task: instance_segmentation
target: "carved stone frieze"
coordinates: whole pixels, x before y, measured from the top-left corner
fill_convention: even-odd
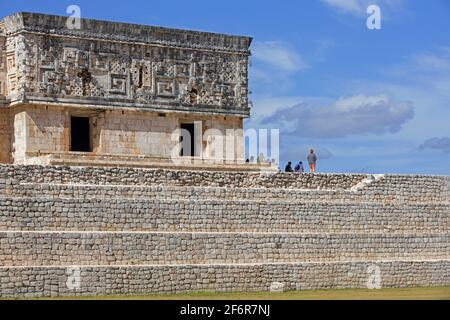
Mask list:
[[[23,13],[5,17],[6,35],[6,47],[5,59],[7,66],[8,94],[19,94],[32,101],[34,96],[43,101],[71,99],[83,103],[94,99],[98,105],[116,105],[120,102],[125,106],[152,108],[178,109],[207,112],[249,115],[248,98],[248,62],[250,38],[134,25],[129,25],[141,30],[144,35],[141,43],[136,42],[136,36],[131,36],[132,31],[123,28],[124,24],[82,19],[85,25],[98,25],[100,29],[75,31],[65,30],[60,26],[61,17]],[[77,36],[89,32],[89,37],[82,38]],[[115,40],[122,35],[122,41]]]

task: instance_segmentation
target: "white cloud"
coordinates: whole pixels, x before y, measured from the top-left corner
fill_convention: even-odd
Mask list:
[[[304,69],[308,67],[299,53],[293,48],[289,45],[285,43],[278,41],[266,41],[262,42],[255,42],[252,47],[252,54],[254,58],[263,62],[274,68],[279,69],[283,71],[292,72],[298,71]]]
[[[383,95],[375,96],[358,95],[339,99],[331,104],[316,106],[305,103],[298,104],[291,107],[283,108],[269,116],[263,118],[261,124],[282,129],[285,133],[292,133],[303,137],[314,138],[339,138],[351,135],[372,134],[396,133],[401,129],[403,124],[414,117],[414,108],[411,102],[405,101],[395,101]]]
[[[331,6],[343,12],[351,13],[354,14],[359,15],[364,12],[364,9],[361,0],[322,0],[322,1]]]
[[[256,119],[262,117],[266,117],[274,113],[279,110],[299,103],[299,101],[311,103],[323,103],[325,99],[327,103],[329,99],[314,97],[288,96],[265,96],[257,98],[254,102],[255,107],[252,111],[252,119]]]
[[[386,67],[381,71],[386,75],[403,79],[407,79],[411,78],[412,82],[417,82],[417,80],[423,81],[425,76],[427,77],[431,74],[434,80],[437,80],[436,76],[447,78],[449,78],[450,64],[450,47],[438,47],[431,50],[413,54],[406,57],[404,62],[396,65]],[[429,78],[424,81],[429,84]]]
[[[403,62],[393,65],[387,65],[379,69],[382,80],[360,79],[337,79],[334,86],[345,92],[366,92],[369,88],[371,93],[383,92],[393,99],[402,100],[406,99],[414,103],[415,116],[413,120],[407,123],[397,137],[413,141],[415,145],[423,141],[423,132],[427,131],[431,136],[448,136],[449,130],[448,119],[450,119],[450,70],[447,65],[450,61],[450,46],[446,47],[438,47],[404,57]]]
[[[450,52],[446,54],[424,53],[413,56],[413,61],[417,67],[425,71],[446,71],[450,70]]]
[[[321,0],[321,1],[343,13],[349,13],[358,16],[365,15],[368,6],[374,4],[381,6],[388,7],[392,7],[399,8],[404,0]]]

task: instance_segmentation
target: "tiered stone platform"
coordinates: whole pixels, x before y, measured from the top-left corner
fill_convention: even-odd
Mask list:
[[[441,286],[450,284],[450,192],[450,178],[441,176],[393,175],[370,177],[359,174],[286,174],[222,171],[186,171],[180,170],[47,166],[0,166],[0,297],[16,297],[172,293],[199,291],[268,291],[272,282],[282,282],[287,290],[366,287],[374,266],[380,269],[381,287]],[[74,268],[80,270],[80,285],[74,288],[67,284]]]

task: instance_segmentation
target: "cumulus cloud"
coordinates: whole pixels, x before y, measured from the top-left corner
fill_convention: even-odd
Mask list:
[[[420,149],[427,149],[438,150],[450,153],[450,137],[444,137],[440,138],[438,137],[434,137],[425,141],[420,147]]]
[[[278,41],[264,41],[262,42],[255,42],[252,47],[252,56],[256,59],[261,61],[267,64],[272,67],[285,71],[292,72],[301,70],[307,68],[307,64],[303,60],[300,54],[293,48],[289,45],[285,43]]]
[[[298,134],[299,136],[311,138],[339,138],[351,135],[372,134],[396,133],[401,129],[403,124],[414,117],[414,108],[412,103],[407,101],[395,101],[383,95],[375,96],[356,95],[350,97],[342,98],[328,105],[314,106],[306,103],[302,103],[289,107],[280,109],[276,112],[262,119],[261,124],[272,127],[280,128],[283,132]]]

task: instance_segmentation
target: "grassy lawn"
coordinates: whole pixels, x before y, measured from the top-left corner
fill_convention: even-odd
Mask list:
[[[73,299],[134,299],[157,300],[229,300],[288,300],[311,299],[329,300],[340,299],[348,300],[351,299],[427,299],[450,300],[450,287],[427,287],[425,288],[394,288],[373,290],[365,289],[341,289],[319,290],[292,291],[281,293],[260,292],[250,293],[218,293],[202,292],[187,294],[154,295],[136,296],[109,296],[87,297],[76,297]],[[66,298],[55,298],[58,299],[68,299]]]

